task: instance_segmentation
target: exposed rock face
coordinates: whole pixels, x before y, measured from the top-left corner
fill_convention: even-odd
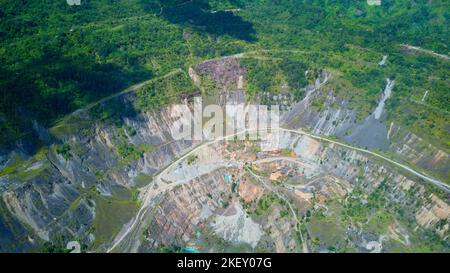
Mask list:
[[[263,189],[259,186],[245,179],[240,182],[239,189],[239,195],[245,202],[249,203],[259,199],[262,193]]]
[[[163,197],[158,207],[154,212],[151,223],[148,226],[146,233],[146,241],[140,250],[150,251],[154,251],[163,245],[167,246],[172,245],[186,245],[191,238],[195,238],[196,231],[205,227],[206,220],[211,216],[211,211],[214,211],[222,207],[223,198],[222,196],[230,191],[229,185],[223,180],[223,171],[215,171],[208,175],[201,176],[195,179],[190,183],[180,186],[169,192]]]
[[[283,114],[282,119],[282,126],[295,129],[300,127],[304,128],[308,128],[314,133],[329,136],[336,136],[348,143],[364,148],[385,150],[394,152],[400,158],[408,161],[436,175],[444,180],[448,180],[450,161],[447,153],[393,122],[387,125],[383,114],[377,120],[374,114],[368,116],[360,122],[356,120],[356,111],[348,109],[348,101],[338,99],[329,91],[320,113],[311,106],[315,100],[322,95],[322,90],[327,82],[332,76],[329,74],[325,73],[316,80],[315,84],[306,87],[306,97],[301,101],[292,105],[291,110]],[[392,82],[387,83],[392,89]]]
[[[56,142],[44,153],[26,159],[18,152],[0,156],[0,165],[4,168],[20,157],[21,163],[14,171],[6,172],[0,178],[2,199],[0,203],[0,246],[11,246],[0,251],[18,251],[37,250],[46,240],[62,246],[75,239],[93,251],[106,251],[116,242],[120,241],[114,251],[161,251],[170,246],[198,246],[203,251],[306,251],[329,251],[331,245],[366,252],[368,242],[379,242],[381,250],[398,247],[393,243],[379,239],[381,235],[412,246],[415,242],[413,229],[402,222],[390,221],[390,229],[371,227],[361,233],[362,226],[369,225],[363,221],[355,222],[336,216],[338,211],[348,210],[347,204],[355,199],[371,202],[380,189],[390,205],[403,212],[405,218],[418,224],[420,231],[435,231],[443,239],[449,239],[449,205],[441,193],[432,194],[418,179],[404,175],[391,167],[357,152],[291,133],[282,133],[280,149],[264,153],[254,145],[269,146],[274,143],[261,143],[225,141],[197,150],[193,162],[182,160],[176,164],[170,165],[198,145],[199,141],[174,140],[169,130],[175,121],[171,106],[151,112],[129,113],[125,111],[136,99],[132,93],[118,97],[125,113],[118,113],[120,124],[100,122],[90,110],[80,110],[62,125],[52,128],[48,133]],[[282,126],[293,128],[305,127],[317,134],[335,136],[365,146],[354,134],[344,135],[351,128],[358,128],[355,110],[349,110],[346,101],[335,98],[331,92],[327,97],[322,111],[317,112],[311,105],[332,75],[323,73],[312,86],[306,87],[306,97],[282,116]],[[375,146],[395,152],[399,157],[448,178],[449,155],[395,124],[386,127],[382,118],[374,124],[362,122],[379,133],[383,143],[377,140]],[[214,100],[218,104],[245,102],[245,71],[240,66],[237,57],[206,62],[195,68],[200,75],[214,75],[213,79],[222,89]],[[325,236],[320,225],[333,229],[335,237]],[[57,150],[63,142],[69,144],[70,150],[65,153]],[[334,220],[325,224],[320,221],[321,214]],[[367,221],[378,216],[379,211],[371,211]],[[346,231],[351,242],[345,243],[338,238],[347,238]],[[301,228],[299,223],[308,223],[308,228]],[[392,207],[382,207],[378,210],[388,210]],[[316,241],[321,237],[327,244]],[[119,148],[125,146],[125,153]],[[133,222],[139,223],[135,228]]]
[[[234,87],[235,88],[242,89],[243,85],[242,81],[245,76],[245,70],[241,67],[237,58],[220,58],[222,59],[208,61],[197,65],[196,69],[200,75],[208,75],[218,86],[223,88],[229,90]]]
[[[431,202],[427,205],[423,207],[416,213],[416,217],[417,221],[420,225],[428,228],[435,226],[439,223],[445,223],[438,226],[438,231],[441,236],[444,236],[444,239],[448,239],[448,232],[449,228],[448,219],[450,219],[450,206],[443,201],[436,197],[435,195],[431,194],[430,199],[431,197]]]
[[[261,237],[262,232],[260,226],[256,223],[250,218],[248,216],[239,203],[235,203],[226,209],[221,215],[217,215],[212,225],[216,234],[220,236],[224,239],[236,243],[246,243],[254,248],[258,243]]]
[[[51,147],[47,157],[39,159],[39,165],[29,167],[29,176],[11,174],[2,178],[17,186],[3,193],[3,199],[9,211],[23,223],[32,228],[42,240],[50,240],[54,235],[62,233],[68,237],[88,238],[95,214],[95,200],[84,192],[95,190],[106,196],[112,194],[120,188],[129,188],[134,185],[134,178],[141,173],[150,175],[173,160],[177,156],[193,144],[189,141],[175,141],[171,138],[170,127],[174,120],[170,115],[171,111],[170,107],[158,113],[143,113],[133,117],[124,117],[123,122],[129,131],[134,131],[133,135],[126,135],[127,141],[136,146],[143,144],[153,147],[151,151],[143,154],[138,160],[126,164],[122,163],[115,144],[118,133],[117,127],[93,123],[85,127],[82,126],[93,119],[85,112],[79,112],[70,124],[66,124],[56,130],[56,137],[71,144],[72,150],[70,159],[66,159]],[[88,130],[93,133],[85,135],[81,134],[65,133],[72,126],[76,126],[80,130]]]
[[[226,141],[201,148],[196,154],[207,154],[213,150],[218,154],[213,157],[202,156],[190,167],[199,169],[197,176],[183,166],[189,164],[183,160],[162,175],[166,189],[159,207],[148,219],[146,238],[140,245],[140,251],[158,251],[163,246],[177,245],[192,246],[201,251],[223,251],[234,249],[232,245],[239,245],[241,251],[261,250],[281,252],[302,251],[295,239],[296,221],[286,202],[292,203],[301,215],[307,215],[310,210],[323,215],[317,219],[330,217],[327,224],[332,231],[346,233],[332,238],[318,230],[314,221],[308,233],[324,240],[323,244],[311,242],[310,249],[314,251],[327,251],[325,244],[332,242],[336,246],[363,252],[378,251],[390,251],[393,239],[408,247],[418,243],[409,241],[420,226],[427,230],[435,230],[445,240],[449,233],[447,224],[450,208],[443,200],[434,195],[429,200],[426,188],[392,169],[357,152],[319,142],[306,136],[301,136],[291,133],[285,133],[281,135],[283,146],[277,151],[257,153],[257,158],[252,161],[253,177],[244,166],[256,143]],[[352,223],[368,227],[349,226],[347,232],[341,229],[343,219],[336,222],[335,210],[349,210],[347,198],[356,198],[373,213],[365,223]],[[396,210],[389,213],[395,216],[401,210],[403,216],[390,220],[379,230],[371,230],[375,218],[391,205]],[[227,158],[231,166],[224,162],[208,175],[203,174],[202,169],[217,161],[217,156]],[[374,198],[386,200],[378,204],[380,210],[372,210]],[[282,155],[289,147],[298,152]],[[278,173],[276,181],[270,178],[272,172]],[[406,226],[407,221],[417,221],[416,225]],[[313,149],[303,149],[306,143],[310,143]],[[136,241],[132,236],[125,240]],[[256,176],[258,180],[249,182]],[[270,204],[268,208],[260,204]],[[346,242],[347,235],[352,239]]]
[[[450,159],[447,153],[436,147],[414,134],[392,122],[390,126],[388,137],[392,140],[390,149],[412,163],[426,170],[434,172],[444,179],[448,179],[450,170]]]
[[[317,100],[322,96],[326,87],[326,83],[332,78],[331,74],[324,72],[322,76],[318,78],[314,84],[306,87],[306,95],[303,100],[293,105],[291,110],[283,116],[282,120],[285,125],[291,128],[306,127],[311,129],[313,133],[320,134],[328,136],[335,135],[350,143],[370,148],[387,148],[387,129],[385,125],[377,120],[372,114],[360,122],[356,121],[356,111],[348,109],[348,102],[344,100],[336,98],[332,92],[325,92],[327,95],[320,112],[316,111],[312,105]],[[352,133],[348,134],[349,130]]]

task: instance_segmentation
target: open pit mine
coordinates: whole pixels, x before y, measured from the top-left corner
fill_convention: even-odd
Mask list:
[[[349,107],[348,99],[335,96],[332,83],[340,76],[331,71],[322,70],[308,73],[312,79],[302,89],[303,97],[291,98],[288,84],[284,83],[278,95],[264,94],[252,99],[251,103],[271,102],[281,106],[280,128],[271,130],[264,139],[238,139],[232,135],[214,140],[176,140],[171,135],[173,104],[156,110],[136,111],[136,102],[140,86],[75,112],[50,129],[36,129],[42,142],[50,144],[32,156],[26,156],[20,149],[0,155],[0,164],[11,171],[3,171],[0,177],[1,186],[0,251],[38,251],[49,245],[62,248],[78,246],[80,251],[91,252],[411,252],[419,251],[449,252],[450,210],[449,187],[445,182],[450,164],[447,153],[392,121],[386,119],[384,103],[395,90],[395,81],[388,78],[379,104],[365,117],[358,119],[356,109]],[[243,54],[204,62],[185,70],[176,71],[160,80],[170,82],[174,76],[184,75],[203,97],[204,105],[247,104],[247,68],[241,64],[241,58],[252,58]],[[97,119],[97,109],[107,110],[114,107],[114,121]],[[192,109],[192,96],[186,96],[177,101]],[[317,101],[321,102],[321,109],[314,106]]]

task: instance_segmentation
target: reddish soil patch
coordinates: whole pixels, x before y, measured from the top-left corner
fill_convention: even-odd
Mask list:
[[[258,199],[262,193],[263,189],[260,187],[252,183],[245,180],[244,180],[240,182],[239,191],[239,195],[244,201],[248,203]]]

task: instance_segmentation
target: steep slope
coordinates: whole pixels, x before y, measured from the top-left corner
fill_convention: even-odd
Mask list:
[[[449,213],[448,194],[386,162],[351,150],[291,133],[282,133],[283,147],[270,153],[258,151],[259,143],[244,141],[224,141],[196,150],[194,158],[184,156],[198,145],[199,141],[173,140],[169,127],[175,122],[172,104],[158,108],[151,104],[167,89],[188,105],[196,92],[195,84],[203,92],[204,100],[221,104],[245,102],[251,83],[251,72],[238,56],[203,63],[191,68],[191,76],[199,81],[177,88],[181,80],[176,74],[92,106],[78,111],[47,132],[52,144],[33,157],[23,158],[15,152],[5,156],[5,166],[2,170],[2,219],[0,223],[5,235],[2,239],[11,251],[44,250],[62,250],[69,241],[80,241],[83,251],[170,251],[200,246],[200,251],[448,251]],[[309,128],[316,134],[331,136],[357,126],[355,110],[346,108],[348,101],[335,99],[328,83],[338,75],[324,71],[306,87],[305,97],[285,99],[279,95],[272,102],[287,101],[282,124],[293,128]],[[431,173],[438,174],[448,172],[448,154],[393,124],[388,131],[389,145],[384,148],[386,152],[415,166],[421,166]],[[423,141],[428,155],[422,153],[420,145],[412,145],[410,141]],[[281,85],[281,95],[289,91],[290,84],[281,80]],[[314,106],[323,96],[327,98],[319,111]],[[347,228],[352,236],[350,242],[342,241]],[[255,237],[249,236],[248,230],[259,230]],[[264,98],[257,96],[250,98],[255,102]],[[191,92],[178,92],[186,87]],[[387,211],[396,212],[387,217]],[[187,77],[188,71],[181,73]]]

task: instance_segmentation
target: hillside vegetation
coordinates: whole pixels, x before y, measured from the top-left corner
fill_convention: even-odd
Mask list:
[[[288,82],[297,89],[306,82],[293,73],[313,67],[334,69],[340,73],[354,92],[350,97],[357,97],[356,105],[365,115],[369,105],[375,105],[386,77],[396,77],[396,85],[392,100],[387,102],[390,116],[419,134],[432,139],[447,150],[450,144],[444,142],[448,131],[450,104],[448,75],[449,67],[448,59],[443,59],[429,54],[405,50],[400,44],[409,44],[447,55],[450,36],[448,29],[450,5],[448,1],[405,1],[383,0],[381,6],[370,6],[364,1],[320,0],[309,1],[277,0],[229,0],[225,1],[185,0],[158,1],[154,0],[82,0],[80,6],[69,6],[64,0],[52,1],[25,0],[15,1],[0,0],[0,90],[2,99],[0,103],[0,148],[7,148],[17,140],[25,137],[34,138],[31,122],[36,121],[45,127],[50,127],[61,118],[73,111],[99,99],[118,92],[130,85],[161,76],[177,68],[187,69],[190,64],[215,57],[262,49],[277,50],[299,50],[311,53],[277,65],[286,75]],[[259,83],[251,88],[251,95],[275,84],[262,82],[271,79],[260,72],[251,74]],[[147,109],[158,105],[141,96],[138,105]],[[163,88],[146,93],[163,99],[166,92]],[[383,55],[389,55],[386,67],[376,65]],[[427,89],[429,93],[424,102],[420,102]],[[295,97],[302,97],[297,91]]]

